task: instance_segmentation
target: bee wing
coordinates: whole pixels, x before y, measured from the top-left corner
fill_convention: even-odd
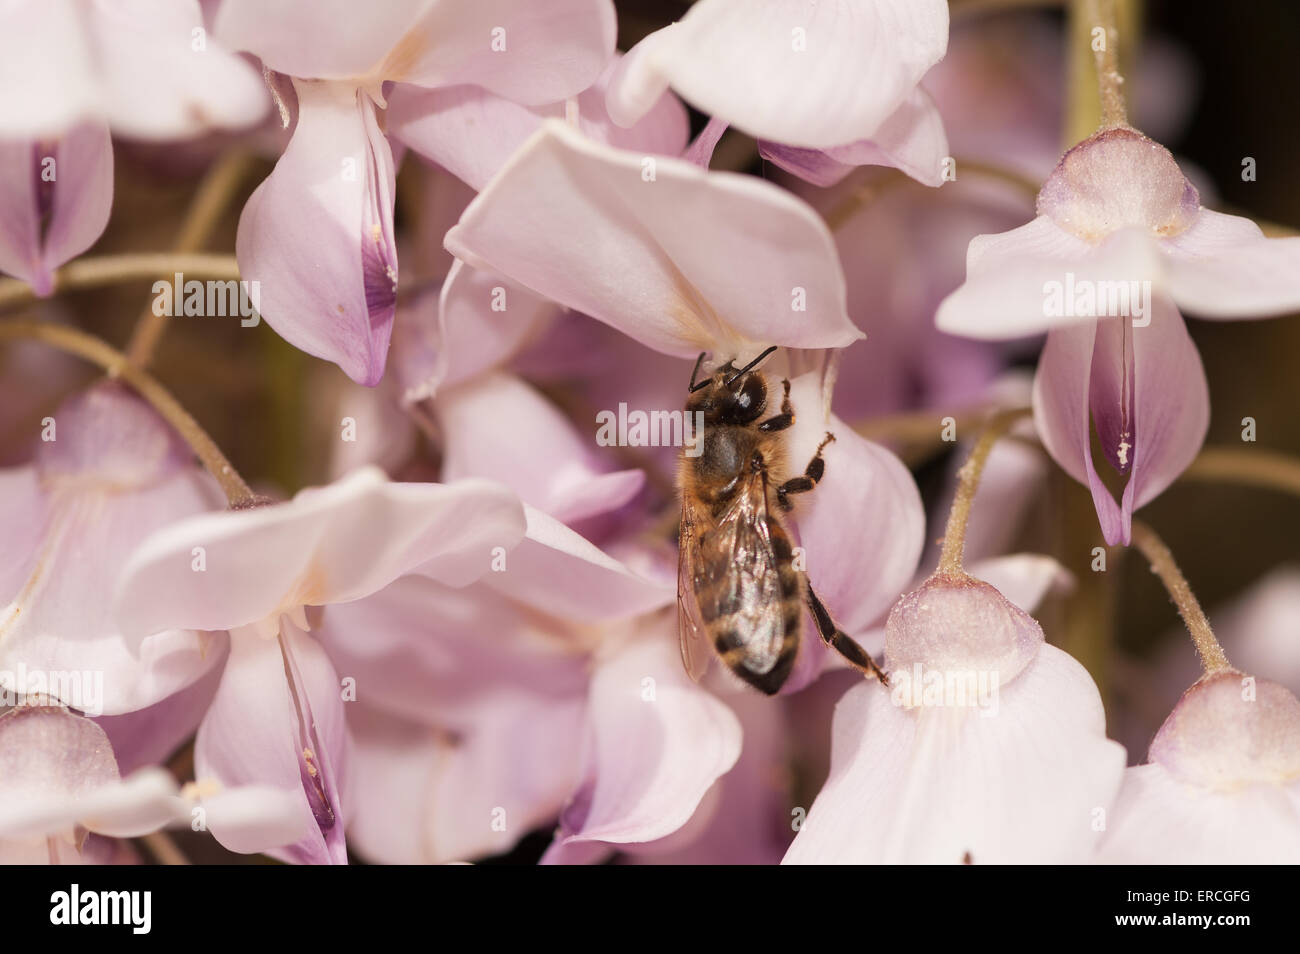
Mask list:
[[[730,565],[725,603],[734,607],[732,631],[743,640],[748,660],[747,667],[756,672],[766,672],[776,664],[785,640],[785,611],[782,595],[780,568],[770,531],[766,475],[761,471],[754,474],[719,521],[715,541],[710,541],[711,550],[715,545]]]
[[[698,552],[699,541],[695,529],[692,505],[684,498],[679,533],[678,606],[679,640],[684,667],[692,680],[698,681],[707,669],[711,655],[707,635],[695,593],[694,568],[699,557]]]

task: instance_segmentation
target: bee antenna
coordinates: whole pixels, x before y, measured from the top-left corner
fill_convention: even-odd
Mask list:
[[[770,346],[755,358],[747,365],[730,376],[724,383],[729,387],[742,376],[752,370],[770,355],[777,350],[778,346]]]
[[[698,357],[690,379],[689,390],[692,393],[708,385],[711,381],[708,379],[698,384],[696,382],[697,377],[703,362],[708,352],[701,352]]]

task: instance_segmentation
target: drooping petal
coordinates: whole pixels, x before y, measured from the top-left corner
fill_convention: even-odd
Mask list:
[[[390,483],[377,468],[365,468],[329,486],[301,491],[292,501],[235,512],[216,513],[173,523],[142,543],[123,572],[115,600],[115,614],[128,638],[176,624],[213,631],[256,623],[279,611],[362,598],[407,573],[419,572],[461,586],[489,570],[493,548],[511,549],[524,534],[524,517],[517,498],[505,488],[483,481],[466,481],[456,485]]]
[[[612,461],[595,453],[591,441],[581,438],[568,418],[520,378],[496,371],[442,393],[437,406],[443,437],[443,479],[450,482],[476,476],[508,485],[526,503],[568,524],[613,510],[632,500],[645,484],[645,474],[639,469],[611,471]],[[485,431],[482,422],[492,420],[497,425]]]
[[[1028,668],[997,693],[995,710],[927,706],[912,711],[892,703],[889,691],[870,683],[853,687],[835,712],[831,774],[786,856],[785,863],[962,863],[1078,863],[1088,859],[1097,838],[1097,821],[1112,804],[1126,760],[1122,747],[1105,738],[1102,699],[1085,670],[1064,652],[1045,644]]]
[[[1199,453],[1208,430],[1210,410],[1208,381],[1198,352],[1177,309],[1163,297],[1155,299],[1150,326],[1132,328],[1134,364],[1134,426],[1133,471],[1125,494],[1125,504],[1135,510],[1149,503],[1174,481]]]
[[[870,137],[909,95],[923,74],[942,57],[947,45],[948,13],[946,4],[929,0],[862,0],[853,3],[817,4],[799,0],[707,0],[694,6],[681,21],[656,34],[645,67],[673,86],[684,98],[708,114],[722,118],[755,137],[797,146],[825,149]],[[632,75],[639,93],[651,85],[640,71]],[[626,94],[629,114],[645,96]]]
[[[1181,308],[1199,317],[1223,319],[1251,318],[1290,313],[1300,309],[1300,237],[1266,238],[1258,227],[1248,219],[1201,209],[1190,229],[1165,242],[1168,291]]]
[[[661,839],[685,824],[713,783],[733,767],[741,751],[741,725],[733,712],[719,699],[689,681],[682,668],[672,627],[657,622],[599,661],[592,678],[589,721],[593,732],[589,766],[590,786],[565,813],[553,851],[579,842],[636,843]]]
[[[90,247],[99,237],[108,221],[113,195],[113,154],[107,126],[87,121],[71,129],[64,137],[46,144],[25,140],[0,141],[0,270],[31,283],[38,295],[48,295],[53,288],[53,270]]]
[[[1037,428],[1049,453],[1071,476],[1090,487],[1107,544],[1128,543],[1133,512],[1159,495],[1182,472],[1200,450],[1209,423],[1209,394],[1199,355],[1178,312],[1166,298],[1155,299],[1149,325],[1124,329],[1125,319],[1108,319],[1089,327],[1059,329],[1050,333],[1036,374],[1034,403]],[[1129,477],[1118,505],[1099,477],[1091,454],[1091,424],[1095,424],[1108,464]]]
[[[1090,431],[1090,383],[1096,333],[1095,323],[1056,329],[1049,333],[1035,374],[1033,403],[1036,429],[1050,455],[1071,477],[1090,488],[1105,539],[1111,543],[1127,540],[1127,525],[1123,513],[1096,471],[1091,454]]]
[[[482,189],[511,156],[547,118],[564,119],[565,103],[527,107],[473,85],[431,89],[399,85],[389,100],[386,128],[391,136],[451,172],[478,191]],[[626,129],[613,123],[606,112],[605,97],[608,76],[615,67],[612,63],[599,80],[576,97],[580,130],[594,140],[647,155],[678,156],[686,146],[689,128],[685,107],[671,94],[666,92],[634,126]]]
[[[292,796],[298,807],[296,817],[283,819],[285,824],[267,827],[236,824],[231,831],[223,827],[222,821],[242,822],[239,812],[216,812],[206,821],[211,832],[226,848],[240,853],[265,852],[296,863],[346,863],[344,802],[339,787],[346,771],[345,733],[339,680],[323,649],[312,638],[286,622],[277,638],[268,638],[246,629],[232,633],[231,650],[220,686],[198,732],[195,749],[195,778],[200,785],[217,783],[223,791],[245,786],[269,786]]]
[[[827,226],[805,205],[771,184],[747,176],[704,172],[691,163],[619,151],[590,141],[562,123],[548,122],[516,155],[472,204],[446,239],[447,249],[473,266],[491,268],[537,293],[609,324],[658,351],[685,357],[710,349],[732,352],[774,344],[805,348],[842,347],[861,336],[846,316],[843,275]],[[572,241],[554,242],[557,231],[574,237]]]
[[[349,84],[295,81],[299,110],[292,139],[272,173],[250,197],[241,216],[236,251],[244,280],[258,283],[257,309],[279,334],[298,348],[335,363],[360,384],[375,385],[383,375],[395,307],[397,261],[393,227],[394,166],[390,146],[378,126],[373,101]]]

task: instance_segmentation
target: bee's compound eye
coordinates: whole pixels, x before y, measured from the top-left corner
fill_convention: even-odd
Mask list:
[[[766,388],[762,378],[756,374],[749,374],[745,379],[736,395],[736,407],[743,412],[750,411],[755,412],[763,406],[766,393]]]

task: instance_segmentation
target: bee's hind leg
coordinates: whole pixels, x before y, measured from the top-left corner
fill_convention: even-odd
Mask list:
[[[805,579],[805,588],[808,604],[820,635],[824,642],[839,653],[854,667],[868,676],[878,679],[882,685],[889,686],[889,681],[887,675],[866,651],[854,640],[838,628],[820,599],[815,593],[810,584]]]
[[[828,432],[818,446],[814,455],[806,467],[804,474],[787,480],[776,489],[778,503],[783,510],[788,511],[793,507],[788,499],[789,495],[811,491],[824,476],[825,466],[822,454],[824,447],[835,440],[834,435]]]

